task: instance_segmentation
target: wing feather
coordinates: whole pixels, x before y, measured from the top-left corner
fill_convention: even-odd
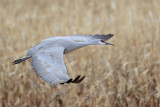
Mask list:
[[[105,41],[109,39],[114,35],[112,34],[106,34],[108,35],[102,34],[97,34],[95,35],[78,35],[66,36],[66,38],[76,41],[82,41],[83,42],[92,40],[97,39],[103,39]]]
[[[68,81],[70,79],[67,73],[67,71],[63,60],[63,56],[64,48],[62,47],[51,47],[53,48],[49,48],[44,50],[40,50],[32,55],[32,60],[31,62],[33,69],[37,75],[45,81],[50,83],[55,86],[56,86],[56,84]]]
[[[103,34],[98,34],[94,35],[79,35],[65,36],[57,36],[48,38],[40,42],[52,41],[55,40],[55,41],[59,39],[69,39],[70,40],[83,42],[88,41],[95,39],[103,39],[105,41],[109,39],[113,36],[115,35],[111,34],[105,34],[107,35]]]

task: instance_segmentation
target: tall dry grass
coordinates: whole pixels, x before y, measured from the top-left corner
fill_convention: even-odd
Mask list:
[[[0,0],[0,107],[49,107],[58,106],[71,107],[69,106],[78,107],[156,107],[160,106],[160,16],[159,12],[160,8],[160,0],[114,0],[110,1],[102,0],[93,1],[85,0],[56,0],[52,1],[36,0]],[[114,33],[116,35],[109,41],[116,45],[115,47],[107,46],[89,46],[78,50],[70,54],[64,56],[66,66],[71,77],[75,77],[79,74],[87,76],[83,82],[77,85],[72,84],[68,85],[58,85],[56,88],[47,83],[43,82],[33,71],[29,60],[23,63],[12,67],[12,61],[18,58],[24,57],[24,56],[28,49],[38,43],[39,41],[51,36],[56,36],[78,34],[98,34]],[[58,91],[62,93],[62,95],[56,101],[56,96]]]

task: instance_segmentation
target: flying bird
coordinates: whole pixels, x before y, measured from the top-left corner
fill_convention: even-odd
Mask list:
[[[105,42],[112,37],[113,37],[113,34],[102,35],[96,34],[98,35],[80,35],[64,36],[60,36],[52,37],[42,40],[40,43],[29,49],[26,55],[26,57],[14,61],[13,64],[18,64],[30,58],[32,58],[31,63],[33,69],[38,76],[45,81],[48,82],[54,86],[58,85],[56,84],[73,83],[79,83],[86,77],[84,76],[81,77],[79,74],[75,79],[70,78],[67,72],[67,70],[63,60],[63,54],[66,54],[71,52],[82,47],[90,45],[110,45],[114,46],[115,45],[108,42]]]

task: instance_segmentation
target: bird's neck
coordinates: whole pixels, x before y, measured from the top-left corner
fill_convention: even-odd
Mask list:
[[[64,52],[64,54],[70,53],[71,52],[82,47],[84,47],[90,45],[97,45],[98,43],[98,42],[94,40],[94,41],[80,42],[75,42],[71,45],[68,47],[66,45],[66,48]]]
[[[97,40],[95,41],[94,39],[93,41],[81,42],[77,42],[77,49],[83,47],[90,45],[97,45],[98,44]]]

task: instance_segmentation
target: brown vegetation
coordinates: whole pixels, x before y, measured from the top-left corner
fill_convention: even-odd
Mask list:
[[[5,107],[34,107],[32,106],[45,107],[61,106],[68,107],[72,106],[75,107],[156,107],[160,106],[160,13],[160,0],[97,0],[93,1],[85,0],[56,0],[52,1],[38,0],[0,0],[0,106]],[[68,85],[60,85],[56,88],[41,80],[33,71],[30,64],[30,60],[18,65],[12,66],[12,61],[18,58],[24,57],[28,49],[47,37],[77,34],[98,34],[114,33],[116,35],[109,41],[116,45],[115,47],[111,46],[89,46],[78,50],[70,54],[65,55],[64,58],[69,74],[73,78],[80,74],[85,74],[86,76],[83,82],[77,85],[72,84]],[[55,103],[56,97],[58,90],[63,94],[60,96],[61,102],[57,99],[57,103]]]

